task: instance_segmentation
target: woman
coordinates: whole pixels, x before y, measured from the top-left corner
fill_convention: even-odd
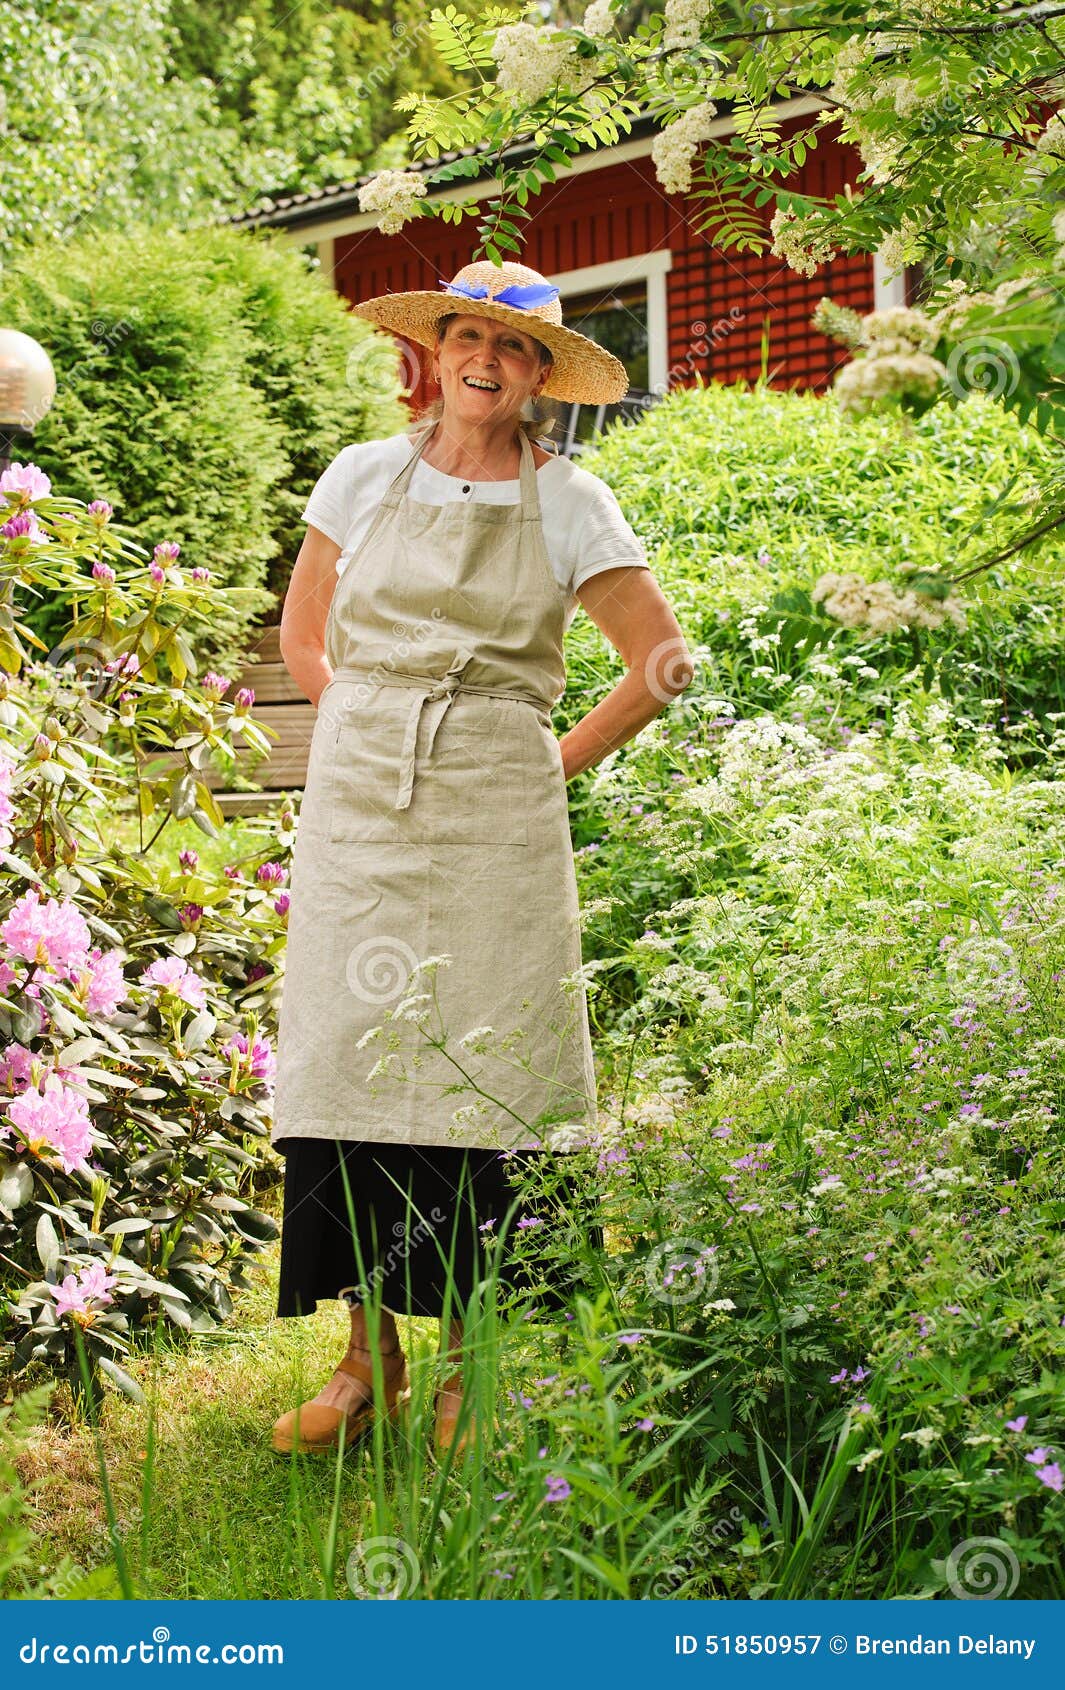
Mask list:
[[[478,1237],[501,1222],[512,1201],[507,1168],[566,1149],[575,1124],[595,1127],[595,1077],[580,969],[580,928],[564,784],[634,736],[691,679],[691,663],[677,624],[613,495],[594,475],[533,445],[523,411],[539,394],[588,403],[620,400],[629,385],[624,366],[601,346],[563,326],[557,288],[522,264],[481,262],[465,266],[444,290],[381,295],[353,308],[358,315],[429,348],[441,398],[411,433],[344,449],[321,477],[303,514],[308,525],[284,603],[280,646],[292,677],[318,707],[294,856],[272,1140],[287,1159],[278,1316],[311,1313],[318,1298],[343,1294],[351,1309],[351,1344],[325,1388],[275,1423],[275,1449],[332,1449],[368,1427],[376,1410],[366,1308],[376,1284],[383,1306],[376,1332],[386,1413],[409,1393],[393,1310],[443,1315],[442,1253],[461,1302],[485,1268]],[[549,714],[565,686],[562,637],[579,601],[625,659],[627,675],[559,742]],[[444,1040],[431,1043],[424,1023],[398,1022],[415,1046],[382,1057],[382,1026],[413,983],[422,986]],[[436,1395],[435,1448],[462,1452],[477,1428],[459,1427],[463,1382],[457,1368]],[[448,1327],[447,1367],[458,1357],[463,1326],[457,1317]]]

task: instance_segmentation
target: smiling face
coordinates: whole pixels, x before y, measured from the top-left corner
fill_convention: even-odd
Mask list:
[[[446,413],[468,425],[517,419],[527,398],[538,395],[551,374],[551,361],[541,362],[541,344],[527,333],[496,320],[472,314],[458,314],[445,325],[445,338],[435,345],[432,371],[441,388]]]

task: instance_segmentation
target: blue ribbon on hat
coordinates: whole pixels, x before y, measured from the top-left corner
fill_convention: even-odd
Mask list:
[[[490,297],[494,303],[508,304],[517,309],[528,310],[555,300],[559,298],[559,288],[552,284],[511,284],[491,297],[486,284],[466,284],[454,282],[447,283],[438,278],[438,282],[447,292],[460,295],[470,299],[484,299]]]

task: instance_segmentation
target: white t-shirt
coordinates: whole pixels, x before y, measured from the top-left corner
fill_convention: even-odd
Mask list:
[[[613,491],[600,479],[565,456],[553,456],[536,471],[546,552],[566,599],[565,624],[568,628],[577,610],[576,589],[595,574],[618,566],[649,567],[643,546],[624,517]],[[351,444],[343,448],[317,480],[301,516],[342,548],[336,567],[339,577],[361,542],[389,486],[412,456],[415,445],[404,431],[384,439]],[[520,480],[480,481],[446,474],[422,460],[416,465],[409,488],[411,499],[439,505],[455,499],[513,505],[520,502]]]

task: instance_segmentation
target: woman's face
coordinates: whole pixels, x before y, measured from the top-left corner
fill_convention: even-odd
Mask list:
[[[498,321],[473,315],[458,315],[447,325],[444,340],[435,346],[433,372],[441,386],[446,414],[468,425],[517,419],[527,398],[538,394],[550,375],[550,365],[540,363],[539,346],[531,335]],[[479,387],[475,381],[493,384]]]

